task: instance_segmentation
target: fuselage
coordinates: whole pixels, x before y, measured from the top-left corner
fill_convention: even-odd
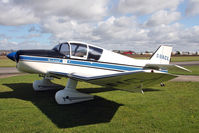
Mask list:
[[[109,74],[113,74],[122,72],[137,71],[142,70],[144,65],[150,62],[150,60],[138,60],[119,54],[113,52],[93,45],[79,42],[65,42],[67,43],[62,43],[58,45],[51,50],[21,50],[17,51],[17,69],[24,72],[31,73],[42,74],[46,74],[50,71],[62,72],[67,73],[76,73],[89,76],[97,76]]]

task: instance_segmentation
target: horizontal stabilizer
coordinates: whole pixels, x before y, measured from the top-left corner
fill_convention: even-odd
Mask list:
[[[146,64],[144,68],[144,69],[148,69],[161,70],[168,70],[171,71],[169,70],[176,71],[186,71],[191,72],[191,71],[185,68],[178,65],[168,64]]]

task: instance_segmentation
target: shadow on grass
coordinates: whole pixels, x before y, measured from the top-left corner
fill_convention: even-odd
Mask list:
[[[4,92],[0,93],[0,98],[16,98],[25,100],[30,101],[40,109],[50,120],[60,128],[66,128],[79,126],[84,125],[94,124],[101,123],[110,122],[117,110],[122,105],[102,98],[97,96],[95,96],[94,100],[80,103],[79,104],[65,105],[58,105],[55,100],[54,97],[57,90],[38,92],[33,91],[31,83],[16,83],[12,84],[2,84],[9,87],[14,90],[11,92]],[[87,93],[94,93],[113,90],[114,89],[100,88],[87,88],[83,89],[78,89],[82,92]]]
[[[145,92],[158,91],[164,91],[162,90],[149,88],[144,88],[143,91]]]

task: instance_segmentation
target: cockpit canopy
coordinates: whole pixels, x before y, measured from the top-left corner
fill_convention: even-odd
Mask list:
[[[65,42],[67,43],[63,43],[56,45],[53,49],[53,50],[62,54],[66,57],[76,58],[78,59],[93,60],[95,61],[99,60],[103,51],[103,49],[93,46],[87,45],[89,44],[80,43],[76,43],[70,42],[72,43]]]

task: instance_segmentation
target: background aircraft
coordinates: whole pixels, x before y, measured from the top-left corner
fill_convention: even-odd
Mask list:
[[[78,81],[84,81],[90,83],[108,87],[121,89],[135,91],[139,90],[143,93],[142,88],[167,81],[176,77],[176,75],[169,74],[167,70],[170,69],[177,69],[188,70],[182,67],[175,65],[169,65],[172,49],[172,47],[168,46],[160,46],[152,56],[149,60],[141,60],[135,59],[122,55],[118,54],[102,48],[89,44],[80,42],[72,41],[57,44],[52,50],[21,50],[8,54],[7,57],[14,61],[16,61],[18,70],[23,72],[40,74],[43,78],[42,80],[38,80],[34,81],[33,85],[34,91],[40,91],[54,89],[58,87],[58,85],[51,82],[52,79],[55,78],[65,77],[69,78],[66,86],[63,90],[59,90],[55,95],[55,99],[58,104],[68,104],[91,100],[93,99],[93,96],[79,92],[75,89]]]

